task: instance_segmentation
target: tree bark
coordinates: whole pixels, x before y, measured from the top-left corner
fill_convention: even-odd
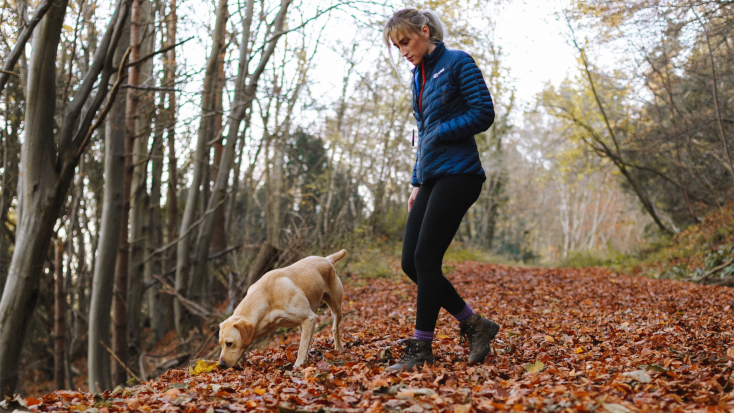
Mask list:
[[[213,38],[212,50],[207,62],[202,95],[202,113],[199,128],[192,183],[189,189],[185,208],[180,229],[181,233],[185,233],[195,221],[197,207],[199,202],[199,193],[205,170],[208,166],[207,141],[211,135],[214,117],[214,85],[220,51],[223,47],[226,22],[228,15],[227,8],[228,0],[219,0]],[[183,296],[187,296],[187,288],[189,284],[189,258],[192,236],[190,233],[177,244],[177,262],[175,284],[176,291]],[[181,338],[186,336],[188,328],[188,314],[179,300],[174,300],[174,307],[176,331]]]
[[[54,318],[54,371],[55,389],[60,390],[66,388],[65,378],[66,344],[65,326],[66,308],[66,303],[63,266],[64,242],[59,239],[56,242],[54,267],[55,271],[55,280],[54,289],[55,295]]]
[[[89,315],[88,350],[88,380],[90,391],[98,393],[113,387],[111,372],[110,355],[100,343],[104,342],[110,348],[110,330],[111,320],[110,313],[113,301],[118,304],[113,295],[113,286],[116,279],[116,264],[121,235],[124,198],[125,148],[125,111],[126,95],[121,93],[116,96],[105,126],[104,193],[97,251],[95,256]],[[124,63],[122,59],[130,40],[130,24],[128,19],[113,62],[117,66]]]
[[[56,215],[52,213],[53,208],[46,205],[48,195],[54,193],[56,182],[54,132],[56,61],[56,53],[68,1],[62,0],[50,8],[39,25],[33,44],[33,54],[30,61],[25,137],[22,145],[21,158],[23,177],[20,189],[23,193],[19,200],[21,215],[18,220],[18,230],[16,236],[16,246],[0,305],[0,394],[8,394],[15,390],[21,347],[28,321],[33,312],[39,292],[38,286]]]
[[[168,119],[167,127],[168,161],[168,174],[167,197],[166,203],[168,215],[167,216],[167,226],[168,242],[171,242],[178,237],[178,209],[177,186],[177,162],[175,150],[176,101],[175,91],[170,91],[168,95],[168,106],[166,112]],[[175,44],[177,27],[176,0],[170,0],[170,11],[167,20],[166,29],[167,33],[168,45]],[[175,89],[176,81],[176,56],[175,47],[167,53],[167,59],[166,70],[168,81],[165,85]],[[175,267],[176,263],[176,249],[171,249],[167,259],[165,268],[168,270]]]
[[[158,116],[156,120],[156,131],[151,152],[152,157],[151,188],[148,212],[148,239],[146,243],[146,257],[156,249],[160,247],[160,215],[161,181],[163,169],[163,126],[167,121]],[[150,323],[153,343],[160,341],[166,333],[165,316],[165,306],[163,306],[158,293],[158,288],[153,274],[161,274],[160,258],[157,256],[147,261],[144,266],[145,298],[148,316]],[[164,97],[162,93],[159,108],[159,114],[164,115]]]
[[[120,222],[120,240],[117,257],[115,276],[115,285],[113,299],[113,322],[114,326],[113,333],[112,350],[122,363],[126,363],[128,351],[127,329],[129,284],[129,218],[134,167],[133,160],[135,145],[136,119],[139,94],[136,89],[128,89],[125,114],[125,157],[122,218]],[[133,0],[131,10],[130,35],[130,61],[138,61],[141,56],[141,27],[142,4],[144,0]],[[127,379],[127,373],[120,363],[112,363],[112,385],[124,384]],[[139,86],[140,65],[129,67],[128,74],[128,84]]]
[[[272,269],[275,263],[279,259],[280,251],[274,246],[266,242],[262,245],[258,254],[249,272],[248,273],[245,288],[246,289],[260,279],[264,274]]]
[[[151,116],[154,111],[153,92],[129,89],[128,99],[133,101],[131,111],[127,115],[133,117],[134,126],[133,131],[132,175],[131,180],[129,223],[130,234],[128,280],[127,321],[128,347],[131,351],[140,348],[140,335],[144,287],[145,257],[146,245],[150,235],[149,220],[149,199],[146,186],[147,180],[147,169],[149,160],[148,151],[151,120]],[[144,57],[153,51],[155,37],[151,13],[152,8],[150,0],[141,0],[137,35],[140,45],[137,52]],[[153,80],[152,59],[138,66],[137,81],[133,80],[132,67],[129,84],[138,86]],[[136,45],[132,37],[135,30],[135,20],[132,20],[131,45]],[[136,51],[134,46],[131,55]]]

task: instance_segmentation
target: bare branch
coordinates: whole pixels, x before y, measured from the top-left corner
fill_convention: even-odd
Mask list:
[[[53,2],[50,0],[45,0],[37,9],[32,19],[30,20],[21,34],[6,61],[0,73],[0,93],[2,92],[11,75],[19,76],[12,71],[25,50],[25,46],[32,34],[36,26],[40,21],[51,6]]]

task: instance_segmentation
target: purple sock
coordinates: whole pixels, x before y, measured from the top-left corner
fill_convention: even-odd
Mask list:
[[[460,313],[453,315],[457,321],[461,322],[464,321],[470,317],[475,314],[474,312],[468,304],[465,304],[465,307]]]
[[[431,342],[434,338],[434,334],[432,330],[431,332],[422,331],[415,329],[413,339],[418,340]]]

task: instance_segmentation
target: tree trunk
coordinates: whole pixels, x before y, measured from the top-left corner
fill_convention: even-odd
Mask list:
[[[97,393],[113,387],[111,375],[110,355],[100,343],[104,342],[110,348],[110,329],[111,319],[110,314],[112,303],[121,304],[113,295],[113,286],[117,281],[116,265],[118,252],[121,242],[122,218],[124,201],[125,155],[125,127],[126,95],[121,93],[116,97],[105,126],[104,192],[101,221],[97,248],[95,256],[89,315],[88,350],[88,380],[90,392]],[[115,67],[120,65],[124,54],[129,45],[130,38],[129,34],[130,24],[128,19],[125,25],[125,30],[122,34],[119,46],[114,58]]]
[[[117,257],[115,277],[115,289],[113,299],[114,319],[112,350],[122,363],[126,363],[128,351],[127,329],[129,286],[129,216],[131,205],[131,197],[134,168],[133,160],[135,148],[136,118],[139,99],[139,92],[133,88],[129,88],[126,100],[125,147],[125,158],[123,194],[123,211],[120,223],[120,240]],[[138,61],[141,56],[141,17],[143,13],[143,0],[133,0],[131,11],[130,36],[130,61]],[[117,385],[124,384],[127,380],[127,371],[118,363],[112,363],[112,384]],[[140,65],[129,67],[128,74],[128,84],[139,85],[140,71]]]
[[[222,48],[220,57],[216,93],[216,109],[214,137],[220,136],[223,126],[222,122],[223,114],[223,89],[225,81],[224,63],[226,48]],[[226,231],[224,223],[224,207],[218,208],[215,214],[215,228],[212,240],[210,253],[214,254],[226,249]],[[212,166],[210,170],[211,181],[216,182],[221,162],[224,146],[220,138],[212,145],[214,149],[214,156]],[[223,261],[217,258],[215,265],[220,266]]]
[[[214,84],[217,71],[217,63],[224,41],[225,28],[228,15],[227,8],[228,0],[219,0],[213,38],[212,50],[207,62],[202,95],[202,113],[199,128],[192,183],[189,189],[185,208],[180,229],[181,233],[187,232],[195,220],[199,197],[199,193],[205,170],[208,166],[207,141],[211,135],[214,116]],[[178,243],[175,288],[179,294],[186,296],[189,283],[189,258],[192,236],[188,235]],[[188,325],[188,317],[185,309],[178,299],[174,303],[175,322],[177,334],[182,338],[187,335]]]
[[[66,388],[65,378],[66,344],[65,326],[66,308],[66,303],[63,266],[64,244],[59,238],[56,243],[54,268],[55,270],[55,286],[54,290],[55,294],[54,317],[54,373],[55,389],[61,390]]]
[[[167,218],[167,226],[168,242],[171,242],[178,237],[178,209],[177,186],[177,162],[175,150],[176,101],[175,91],[171,90],[168,95],[168,106],[166,112],[168,118],[167,127],[168,159],[168,174],[167,197],[166,203],[168,215]],[[166,25],[168,45],[176,44],[177,19],[176,10],[176,0],[170,0],[170,11],[168,16]],[[166,84],[167,87],[175,88],[176,84],[176,56],[175,47],[167,53],[167,62],[166,69],[168,82]],[[176,263],[176,249],[171,249],[170,254],[167,259],[165,269],[168,270],[175,267]]]
[[[140,348],[140,337],[142,309],[144,294],[145,251],[147,241],[150,235],[148,224],[149,215],[148,211],[149,199],[146,185],[147,181],[148,151],[151,120],[151,116],[155,109],[152,92],[130,89],[128,93],[128,99],[133,100],[134,111],[128,113],[134,120],[133,138],[134,140],[132,158],[133,169],[131,183],[129,222],[130,234],[128,278],[127,321],[128,347],[131,351]],[[151,15],[151,0],[140,0],[140,17],[137,29],[140,46],[138,52],[143,57],[153,51],[155,37]],[[137,82],[133,83],[132,67],[130,77],[130,84],[138,85],[154,81],[152,70],[152,59],[138,66]],[[135,28],[135,20],[132,20],[131,44],[135,45],[132,38]],[[131,57],[136,51],[133,47]],[[138,353],[133,353],[128,355],[132,357]]]
[[[40,278],[58,210],[48,198],[56,192],[57,172],[54,167],[56,150],[54,139],[54,122],[56,94],[56,55],[68,0],[61,0],[51,7],[37,27],[29,69],[25,122],[26,127],[21,153],[23,179],[20,185],[18,228],[16,236],[16,244],[0,306],[0,394],[12,393],[15,389],[21,349],[27,325],[36,303]]]
[[[258,254],[247,276],[247,280],[245,286],[246,289],[260,279],[264,274],[272,269],[280,254],[280,251],[274,246],[266,242],[262,245]]]
[[[278,38],[283,32],[288,7],[292,0],[281,0],[281,5],[274,22],[274,36],[270,38],[266,48],[264,49],[258,66],[249,79],[249,83],[245,85],[247,63],[246,54],[248,42],[244,40],[240,42],[240,62],[235,87],[235,96],[232,113],[229,117],[228,135],[218,176],[210,199],[208,203],[207,211],[213,211],[221,207],[225,199],[239,128],[254,99],[259,79],[275,49]],[[206,263],[215,221],[213,213],[205,216],[199,233],[194,268],[192,275],[194,280],[201,280],[205,279],[207,268]],[[249,38],[249,25],[252,15],[253,0],[248,0],[246,14],[243,24],[243,39]]]
[[[156,132],[151,152],[152,156],[151,187],[148,215],[148,240],[146,244],[146,256],[150,255],[154,250],[160,247],[160,216],[161,180],[163,169],[163,132],[162,123],[166,122],[160,116],[156,118]],[[165,314],[165,308],[160,301],[156,281],[152,274],[161,274],[160,256],[156,256],[147,261],[144,266],[145,295],[148,317],[150,321],[152,337],[152,344],[160,341],[166,333]],[[163,115],[163,97],[162,95],[159,107],[159,114]]]

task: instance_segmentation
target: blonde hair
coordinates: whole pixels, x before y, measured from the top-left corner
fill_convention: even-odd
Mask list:
[[[428,26],[430,34],[428,41],[435,44],[443,41],[445,29],[443,23],[435,12],[431,10],[419,11],[415,9],[410,8],[397,11],[386,23],[383,32],[383,39],[387,46],[391,46],[391,36],[399,34],[420,34],[423,26]]]

